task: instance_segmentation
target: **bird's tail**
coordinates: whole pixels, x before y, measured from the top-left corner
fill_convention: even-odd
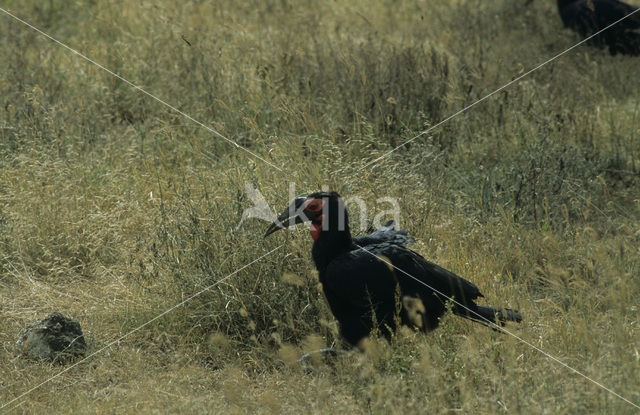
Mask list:
[[[504,326],[507,321],[521,322],[523,318],[520,312],[505,308],[500,308],[488,306],[475,306],[473,310],[475,312],[470,312],[466,309],[464,313],[455,313],[464,317],[488,326],[492,323]]]
[[[499,308],[488,306],[477,306],[477,313],[481,316],[480,320],[488,320],[493,323],[496,323],[502,325],[508,321],[519,322],[523,320],[521,313],[515,310],[504,308]]]

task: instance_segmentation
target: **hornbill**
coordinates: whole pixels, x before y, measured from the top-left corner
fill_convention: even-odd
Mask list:
[[[436,328],[450,300],[454,314],[483,323],[497,323],[503,325],[507,321],[522,321],[521,313],[513,310],[478,305],[473,301],[483,296],[474,284],[431,262],[404,246],[413,241],[404,230],[398,230],[392,222],[372,234],[353,238],[350,232],[347,212],[343,200],[336,192],[318,192],[305,197],[298,197],[268,228],[265,237],[280,229],[302,222],[310,222],[310,232],[313,239],[312,255],[326,299],[334,316],[338,320],[342,337],[352,345],[356,345],[375,329],[388,339],[396,328],[396,322],[416,328],[426,332]]]
[[[622,18],[634,12],[637,8],[617,0],[557,0],[558,10],[564,26],[571,29],[584,37],[590,36]],[[608,47],[610,54],[615,55],[619,53],[629,55],[640,55],[640,11],[609,28],[591,40],[590,43],[599,47]]]

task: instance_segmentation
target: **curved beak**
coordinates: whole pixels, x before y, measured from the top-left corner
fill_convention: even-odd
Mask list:
[[[266,232],[265,237],[281,229],[284,229],[292,225],[305,222],[309,220],[305,214],[303,208],[306,197],[297,197],[287,209],[279,215],[277,219],[270,225]]]

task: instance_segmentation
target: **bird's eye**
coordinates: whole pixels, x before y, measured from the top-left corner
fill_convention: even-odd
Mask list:
[[[315,200],[310,202],[309,202],[306,207],[306,211],[307,210],[311,212],[319,212],[322,208],[322,202],[320,201]]]

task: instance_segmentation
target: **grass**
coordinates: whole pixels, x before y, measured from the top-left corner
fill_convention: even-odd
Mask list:
[[[447,315],[439,329],[428,336],[403,331],[389,344],[373,341],[366,353],[342,356],[334,362],[317,361],[306,371],[294,362],[303,352],[340,343],[336,325],[321,293],[310,257],[309,236],[303,231],[262,239],[267,223],[252,219],[237,226],[250,201],[244,191],[246,181],[258,187],[275,210],[286,207],[290,181],[299,195],[327,186],[346,196],[361,196],[376,213],[385,209],[378,197],[398,197],[404,226],[417,238],[416,251],[478,284],[488,303],[520,309],[526,321],[508,329],[637,404],[640,400],[638,308],[640,304],[640,108],[637,60],[581,46],[363,171],[366,163],[579,41],[561,25],[552,3],[453,1],[430,4],[405,1],[299,2],[280,1],[151,3],[111,2],[68,3],[9,0],[5,8],[282,168],[283,173],[254,158],[3,14],[0,29],[0,274],[0,371],[0,405],[58,373],[63,368],[24,360],[14,354],[13,344],[24,326],[57,310],[81,321],[91,353],[279,245],[279,250],[5,408],[9,413],[231,413],[383,413],[466,412],[489,413],[632,413],[635,408],[514,339]]]

